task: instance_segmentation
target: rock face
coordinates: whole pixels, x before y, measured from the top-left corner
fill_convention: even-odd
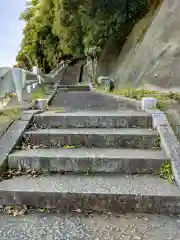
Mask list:
[[[147,87],[150,89],[157,89],[163,91],[170,90],[174,91],[179,91],[180,87],[179,71],[180,69],[180,16],[180,0],[164,0],[160,8],[158,8],[153,18],[152,24],[148,28],[144,38],[139,41],[133,39],[132,34],[129,37],[120,53],[118,58],[116,58],[116,67],[112,68],[109,74],[113,75],[116,82],[117,87],[123,86],[121,85],[125,84],[130,83],[135,87],[137,87],[143,83]]]

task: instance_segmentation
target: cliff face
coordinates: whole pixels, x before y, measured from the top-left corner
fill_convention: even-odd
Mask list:
[[[137,26],[135,26],[131,34],[124,45],[118,57],[112,57],[113,63],[116,62],[113,67],[107,73],[113,76],[117,87],[120,87],[127,84],[130,84],[134,87],[138,87],[142,84],[151,89],[157,89],[163,91],[171,90],[180,91],[180,0],[165,0],[155,14],[152,23],[148,27],[145,36],[140,40],[135,38],[134,36]],[[103,70],[99,72],[103,76]],[[103,59],[100,60],[102,66]],[[106,58],[105,53],[103,58]]]

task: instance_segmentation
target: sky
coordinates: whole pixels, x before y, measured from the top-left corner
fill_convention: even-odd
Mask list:
[[[21,13],[25,8],[25,6],[26,0],[0,0],[0,65],[7,66],[13,66],[16,62],[16,57],[19,50],[22,39],[22,32],[25,24],[23,21],[19,20],[19,17]]]

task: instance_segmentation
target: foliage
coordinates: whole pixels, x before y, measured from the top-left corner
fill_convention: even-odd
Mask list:
[[[33,65],[38,65],[44,72],[48,72],[52,69],[66,56],[70,56],[75,58],[84,57],[89,54],[93,56],[101,53],[103,47],[109,37],[118,37],[121,30],[130,21],[134,23],[140,18],[148,12],[149,7],[148,3],[160,1],[158,0],[87,0],[29,0],[27,3],[26,10],[22,13],[20,18],[26,22],[26,25],[23,32],[24,36],[17,58],[18,67],[29,69],[31,69]]]
[[[38,89],[33,93],[31,99],[32,97],[32,100],[40,99],[44,99],[46,95],[47,94],[43,91],[44,90],[40,88]]]
[[[170,182],[171,183],[175,182],[174,181],[172,170],[171,164],[170,160],[167,160],[161,167],[159,171],[159,176],[164,179]]]
[[[146,89],[142,88],[138,89],[129,87],[127,85],[127,87],[119,89],[115,89],[113,92],[113,94],[121,95],[125,97],[129,97],[137,100],[141,100],[144,97],[154,97],[158,100],[157,104],[157,108],[163,110],[167,109],[171,100],[176,100],[174,101],[180,102],[180,94],[178,93],[174,93],[170,92],[166,93],[161,93],[157,91],[153,91]]]
[[[10,118],[14,120],[19,120],[20,118],[21,113],[20,108],[16,107],[8,109],[2,109],[0,112],[0,116],[4,116]]]

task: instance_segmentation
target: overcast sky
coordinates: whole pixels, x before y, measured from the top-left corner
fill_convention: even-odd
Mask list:
[[[13,66],[16,62],[15,59],[18,52],[19,51],[22,38],[22,31],[24,27],[24,22],[19,20],[19,17],[21,13],[25,8],[25,6],[26,0],[0,0],[0,66],[3,65]]]

